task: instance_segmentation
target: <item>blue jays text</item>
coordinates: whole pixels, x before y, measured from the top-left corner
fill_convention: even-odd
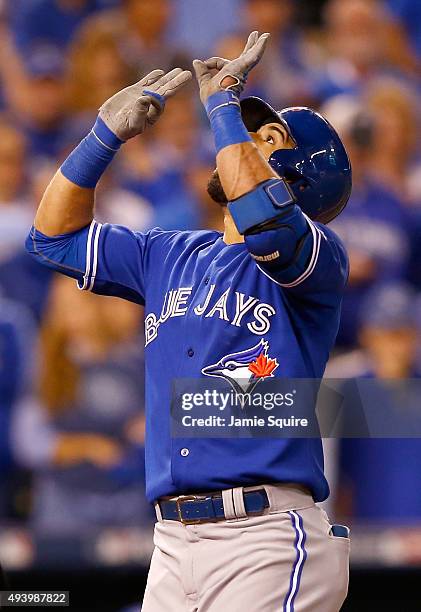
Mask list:
[[[222,292],[218,292],[215,285],[211,285],[207,294],[202,304],[198,303],[194,307],[192,312],[196,315],[208,318],[217,317],[237,327],[244,325],[252,334],[263,335],[270,330],[270,317],[276,314],[276,309],[270,304],[263,302],[253,296],[247,296],[243,293],[233,290],[229,287]],[[193,287],[181,287],[165,293],[162,308],[159,317],[154,313],[149,313],[145,319],[145,345],[156,339],[160,326],[170,318],[186,316]],[[253,315],[253,319],[247,323],[243,323],[244,316],[251,311]]]

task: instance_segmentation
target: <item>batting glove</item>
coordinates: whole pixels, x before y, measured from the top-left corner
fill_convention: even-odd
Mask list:
[[[165,74],[161,69],[152,71],[137,83],[118,92],[104,103],[99,110],[99,116],[110,130],[121,140],[125,141],[144,132],[147,127],[151,126],[157,121],[164,109],[166,99],[177,93],[192,77],[191,72],[180,68],[176,68]]]
[[[270,35],[269,33],[265,33],[259,36],[258,31],[253,31],[249,36],[247,42],[243,51],[239,57],[231,61],[220,57],[213,57],[205,61],[202,61],[197,59],[193,61],[193,66],[199,86],[200,92],[200,97],[203,104],[206,104],[207,99],[212,95],[220,91],[231,89],[238,97],[244,88],[249,71],[256,66],[262,57]],[[215,69],[219,72],[214,74]]]

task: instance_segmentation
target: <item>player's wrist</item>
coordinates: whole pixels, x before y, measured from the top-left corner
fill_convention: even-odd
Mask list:
[[[230,90],[223,90],[212,94],[206,101],[205,106],[214,136],[216,149],[217,153],[224,148],[233,144],[239,144],[245,142],[252,141],[242,120],[240,104],[237,94]]]
[[[107,147],[117,151],[125,141],[120,138],[111,130],[99,114],[91,131],[91,133],[97,137],[103,145]]]
[[[222,89],[224,90],[219,90],[209,95],[205,103],[205,107],[207,114],[210,119],[213,113],[225,107],[234,106],[240,108],[240,104],[239,99],[235,92],[229,89]]]
[[[123,143],[123,141],[114,134],[100,117],[98,117],[91,131],[72,152],[62,165],[60,169],[62,174],[69,180],[80,187],[89,188],[95,188],[99,180],[106,169]]]

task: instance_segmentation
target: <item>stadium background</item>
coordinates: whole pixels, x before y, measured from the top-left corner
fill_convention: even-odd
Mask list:
[[[417,377],[421,364],[419,347],[421,319],[421,163],[419,133],[421,77],[421,2],[412,0],[2,0],[0,16],[0,558],[13,588],[71,589],[73,610],[134,611],[142,593],[152,542],[153,513],[143,497],[143,449],[142,312],[135,305],[76,291],[74,283],[32,263],[22,246],[42,191],[59,163],[92,125],[100,102],[153,68],[190,67],[192,58],[216,54],[231,58],[238,54],[249,29],[272,32],[272,42],[260,66],[250,75],[248,93],[269,98],[276,107],[307,104],[322,109],[339,131],[348,146],[354,169],[354,191],[347,209],[333,224],[349,248],[351,269],[338,342],[327,374],[334,377],[373,376],[380,379]],[[327,441],[328,468],[333,492],[328,512],[351,525],[354,534],[350,595],[345,610],[396,610],[421,610],[419,575],[421,563],[421,441],[396,440]],[[215,161],[209,133],[194,85],[169,102],[163,118],[151,132],[126,144],[99,185],[96,217],[142,230],[154,227],[189,229],[221,226],[220,211],[209,199],[204,188]]]

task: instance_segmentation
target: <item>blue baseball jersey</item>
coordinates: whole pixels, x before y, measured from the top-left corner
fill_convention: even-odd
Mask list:
[[[268,357],[277,360],[276,377],[305,378],[321,378],[338,330],[341,299],[348,273],[347,257],[341,242],[330,229],[307,219],[310,230],[311,250],[302,268],[295,261],[275,269],[268,258],[252,255],[249,242],[227,245],[218,231],[165,231],[154,229],[146,233],[133,232],[124,227],[96,222],[78,232],[49,238],[32,228],[26,247],[43,263],[77,279],[79,288],[101,294],[121,297],[145,306],[146,442],[146,485],[148,499],[152,501],[164,495],[206,491],[271,482],[292,482],[308,487],[317,501],[325,499],[330,491],[323,472],[323,455],[321,439],[256,439],[176,438],[171,436],[170,425],[171,384],[174,379],[203,377],[203,371],[229,354],[248,351],[260,343]]]

